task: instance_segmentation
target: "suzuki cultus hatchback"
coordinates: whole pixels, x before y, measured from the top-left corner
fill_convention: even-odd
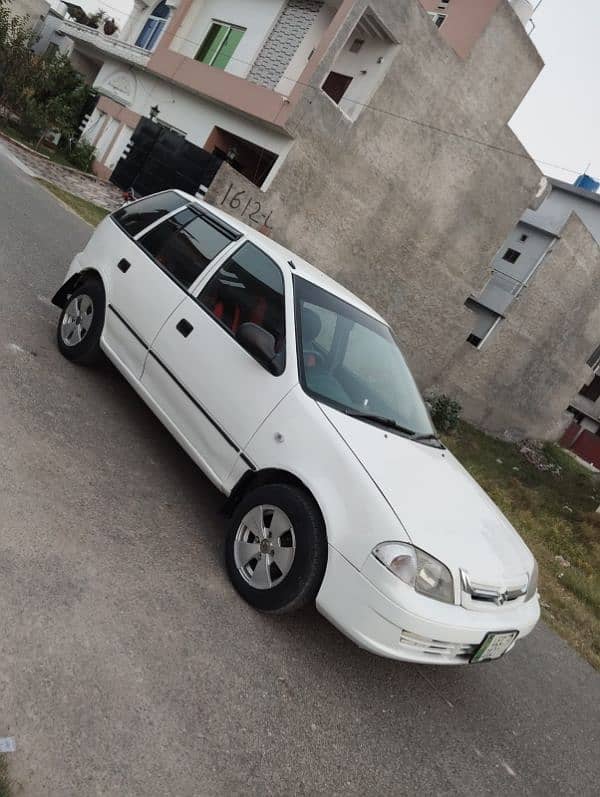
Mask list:
[[[288,613],[314,600],[319,611],[360,646],[379,655],[416,662],[459,664],[500,658],[533,629],[539,617],[536,561],[513,527],[438,439],[423,401],[388,325],[368,305],[294,254],[214,208],[179,191],[168,191],[128,204],[101,222],[83,251],[75,257],[53,302],[61,308],[57,344],[66,358],[77,363],[92,363],[104,352],[203,471],[226,496],[230,521],[225,543],[227,572],[240,595],[261,612]]]

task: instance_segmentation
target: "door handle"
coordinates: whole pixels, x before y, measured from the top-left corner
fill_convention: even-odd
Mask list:
[[[188,337],[193,330],[193,325],[184,318],[177,323],[176,328],[184,337]]]
[[[128,271],[131,266],[131,264],[128,260],[124,259],[121,259],[118,263],[117,265],[118,269],[125,273]]]

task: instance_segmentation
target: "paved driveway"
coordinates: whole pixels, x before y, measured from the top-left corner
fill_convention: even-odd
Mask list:
[[[596,795],[600,781],[600,676],[543,625],[506,659],[494,665],[455,669],[409,666],[378,659],[357,649],[312,610],[291,618],[263,618],[240,601],[228,583],[222,563],[220,497],[113,369],[84,370],[60,358],[52,340],[57,313],[47,302],[74,254],[91,231],[8,161],[0,157],[0,517],[0,736],[15,736],[18,751],[10,756],[11,771],[27,795],[66,796],[233,795],[575,794]]]
[[[46,179],[61,188],[81,198],[112,211],[118,208],[123,202],[122,191],[112,184],[72,168],[55,163],[28,147],[22,146],[0,132],[0,149],[10,157],[18,159],[27,169],[38,177]]]

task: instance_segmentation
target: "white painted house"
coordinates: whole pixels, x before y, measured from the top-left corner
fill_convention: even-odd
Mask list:
[[[250,179],[266,188],[274,177],[293,141],[285,123],[333,36],[355,4],[344,0],[164,0],[153,4],[138,0],[124,29],[112,37],[73,22],[65,22],[61,28],[75,43],[75,53],[96,65],[97,73],[92,84],[102,96],[83,136],[97,146],[96,173],[109,178],[140,119],[150,117],[182,134],[187,140],[210,151],[236,152],[237,162],[232,164]],[[381,26],[367,20],[357,35],[357,51],[340,55],[340,69],[361,88],[356,97],[367,100],[383,75],[383,56],[392,43]],[[361,106],[355,102],[346,104],[348,113],[356,116]],[[260,179],[254,177],[255,167],[260,163]]]

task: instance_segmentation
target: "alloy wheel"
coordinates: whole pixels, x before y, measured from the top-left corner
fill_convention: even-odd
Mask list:
[[[91,328],[94,312],[94,307],[92,299],[86,294],[80,294],[71,299],[64,313],[60,331],[61,338],[65,346],[72,347],[78,345],[85,337]]]
[[[280,508],[270,505],[258,505],[249,510],[243,518],[236,532],[234,543],[234,560],[239,573],[250,586],[259,590],[271,589],[283,581],[292,567],[296,550],[296,540],[293,527],[287,515]]]

